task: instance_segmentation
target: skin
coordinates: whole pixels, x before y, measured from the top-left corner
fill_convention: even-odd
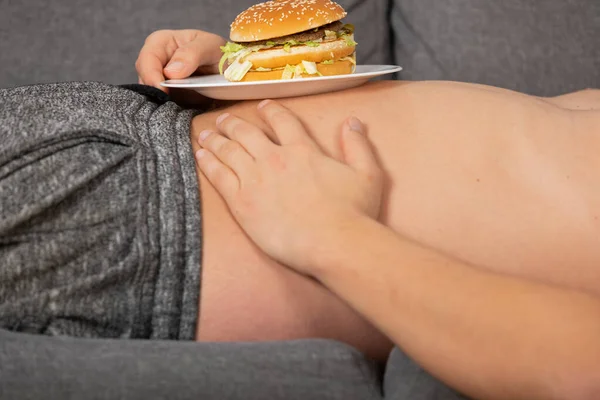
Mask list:
[[[328,154],[341,159],[339,140],[340,124],[348,114],[354,114],[363,121],[385,173],[380,222],[406,237],[488,270],[598,294],[600,251],[598,244],[599,176],[593,172],[599,171],[597,126],[597,113],[564,110],[550,102],[506,91],[489,90],[456,83],[378,83],[354,90],[321,96],[281,101],[297,113],[311,135]],[[204,283],[199,338],[204,340],[297,337],[309,334],[343,340],[378,358],[387,352],[388,344],[372,337],[369,325],[356,318],[355,312],[314,282],[289,271],[257,249],[235,221],[221,197],[203,175],[199,173],[204,213],[205,235]],[[194,150],[199,150],[198,135],[205,129],[216,130],[216,118],[225,111],[245,119],[269,131],[257,114],[255,103],[241,103],[226,109],[198,116],[194,121],[192,135]],[[277,335],[269,326],[277,326],[282,336]],[[398,109],[402,119],[397,121]]]
[[[136,67],[139,77],[139,83],[157,87],[167,92],[168,88],[163,88],[158,85],[166,79],[179,79],[188,77],[194,73],[218,73],[218,63],[221,57],[218,48],[227,42],[218,35],[197,30],[158,30],[147,37],[136,62]]]
[[[382,173],[381,206],[376,225],[363,208],[342,207],[345,211],[316,231],[310,215],[332,215],[315,209],[315,204],[296,180],[288,189],[287,210],[295,209],[299,223],[286,225],[266,212],[257,218],[254,207],[240,207],[227,203],[198,167],[203,213],[203,281],[198,340],[267,340],[306,337],[328,337],[348,342],[374,357],[384,358],[391,343],[377,331],[381,329],[428,369],[454,387],[481,398],[585,398],[596,390],[589,382],[600,381],[585,372],[600,370],[587,365],[596,348],[575,346],[577,342],[597,335],[596,326],[585,322],[597,320],[597,296],[600,292],[600,184],[600,124],[598,91],[586,91],[550,99],[541,99],[490,87],[444,82],[415,83],[387,82],[327,95],[284,100],[280,103],[295,113],[322,153],[348,165],[343,139],[350,129],[346,119],[351,114],[361,119]],[[245,102],[194,118],[191,134],[193,150],[200,150],[199,133],[219,130],[216,117],[229,113],[221,122],[241,117],[276,141],[275,131],[262,119],[256,103]],[[539,335],[539,328],[560,319],[574,330],[554,335]],[[537,365],[572,367],[580,378],[559,369],[538,370],[526,362],[558,348]],[[267,212],[284,202],[266,202],[263,187],[255,192]],[[278,238],[278,246],[268,247],[260,238],[261,234]],[[345,192],[354,202],[359,191],[335,191],[339,205]],[[506,362],[518,355],[513,374]],[[524,308],[535,312],[519,313]]]
[[[203,130],[197,139],[203,148],[196,153],[199,167],[223,197],[241,227],[263,251],[291,268],[316,278],[372,322],[432,373],[473,398],[492,399],[596,399],[600,393],[600,346],[597,339],[600,334],[600,298],[588,293],[492,272],[433,250],[397,233],[374,220],[378,213],[384,176],[356,120],[351,119],[344,126],[338,140],[340,153],[337,162],[322,151],[294,115],[275,102],[262,102],[257,112],[269,126],[263,128],[226,113],[217,118],[217,131]],[[600,133],[600,121],[597,117],[571,125],[573,135],[582,135],[590,129]],[[377,257],[376,271],[364,267],[372,265],[374,253]],[[535,155],[524,153],[525,147],[518,154],[526,160]],[[302,196],[302,206],[296,200]],[[561,184],[563,191],[570,186]]]

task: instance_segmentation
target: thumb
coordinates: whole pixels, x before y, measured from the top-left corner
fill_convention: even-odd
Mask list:
[[[199,52],[195,51],[195,49],[192,42],[176,50],[171,58],[171,59],[164,69],[165,76],[169,79],[182,79],[191,76],[200,66],[201,60]]]
[[[355,117],[350,117],[343,125],[341,139],[341,144],[344,160],[347,164],[358,172],[371,177],[376,177],[380,175],[380,169],[374,152],[365,134],[365,128],[361,121]]]
[[[175,51],[169,62],[164,69],[165,76],[169,79],[181,79],[189,77],[201,67],[211,73],[218,71],[217,66],[221,53],[219,47],[222,44],[219,39],[215,34],[215,38],[198,37]]]

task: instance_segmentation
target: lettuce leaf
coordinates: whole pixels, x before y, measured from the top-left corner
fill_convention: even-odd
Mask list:
[[[290,52],[291,47],[294,46],[300,45],[301,43],[295,40],[290,40],[284,44],[284,51],[289,52]]]
[[[295,67],[287,64],[282,75],[282,80],[288,80],[293,78],[296,69]]]
[[[311,47],[319,47],[320,45],[321,44],[314,41],[307,41],[302,43],[305,45]]]
[[[346,57],[340,58],[340,61],[349,61],[353,64],[356,65],[356,60],[355,55],[351,55]]]
[[[219,72],[222,76],[224,73],[223,68],[225,63],[227,60],[230,54],[226,53],[221,57],[219,64],[218,69],[219,67]]]
[[[328,40],[334,40],[338,38],[337,32],[328,30],[325,30],[325,39]]]
[[[305,72],[310,75],[314,75],[319,73],[317,69],[317,66],[315,62],[303,61],[302,60],[302,65],[304,69]]]
[[[251,68],[252,64],[249,60],[242,63],[238,60],[234,61],[225,72],[224,77],[230,81],[241,81],[247,73]]]
[[[224,53],[234,53],[244,49],[244,46],[237,43],[229,42],[227,42],[226,45],[220,47],[221,51]]]
[[[354,35],[341,35],[342,39],[344,39],[347,45],[350,46],[357,46],[357,42],[354,41],[353,36]]]
[[[219,70],[220,74],[224,74],[223,69],[224,65],[226,61],[233,62],[238,61],[243,64],[243,60],[248,54],[259,51],[263,49],[268,49],[273,47],[277,44],[270,41],[265,44],[261,45],[254,45],[246,46],[231,42],[227,42],[226,46],[221,46],[221,51],[224,53],[219,63]]]
[[[221,58],[219,64],[219,71],[222,76],[223,74],[223,68],[226,61],[230,59],[232,55],[244,49],[244,46],[237,43],[227,42],[226,45],[220,47],[221,51],[223,52],[223,56]]]

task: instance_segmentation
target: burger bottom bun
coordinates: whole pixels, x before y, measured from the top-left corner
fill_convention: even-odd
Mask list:
[[[317,64],[317,70],[324,76],[329,76],[350,74],[354,72],[355,68],[354,64],[350,61],[346,60],[339,60],[341,61],[336,61],[332,64]],[[242,82],[273,80],[281,80],[284,70],[285,69],[279,69],[277,70],[267,71],[263,72],[253,71],[248,72],[242,80]],[[317,77],[317,75],[313,75],[303,74],[302,76],[306,78],[312,78]]]

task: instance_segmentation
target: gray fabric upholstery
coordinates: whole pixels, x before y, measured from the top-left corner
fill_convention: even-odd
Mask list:
[[[380,379],[373,373],[377,370],[356,351],[348,346],[335,342],[321,340],[289,342],[220,344],[183,342],[103,340],[60,338],[13,333],[0,329],[0,354],[4,360],[18,360],[17,363],[0,362],[0,399],[13,400],[142,400],[150,399],[183,400],[381,400]]]
[[[387,400],[466,400],[466,398],[450,389],[439,381],[434,378],[415,363],[400,350],[396,347],[390,357],[385,371],[384,380],[384,398]]]
[[[23,2],[2,0],[0,8],[0,51],[2,62],[0,68],[0,87],[9,87],[34,83],[88,80],[117,84],[138,82],[133,65],[146,36],[158,29],[171,29],[192,28],[211,31],[228,38],[229,26],[237,14],[259,0],[110,0],[106,1],[88,0],[63,0]],[[356,36],[359,43],[358,56],[362,63],[379,64],[390,61],[387,18],[387,0],[339,0],[350,14],[348,21],[362,27]]]
[[[600,88],[600,0],[394,0],[391,21],[394,30],[395,50],[395,61],[405,68],[399,77],[409,80],[454,80],[488,84],[538,95],[555,95],[587,88]]]
[[[600,1],[595,0],[339,0],[351,14],[348,19],[359,27],[357,33],[359,62],[375,64],[393,61],[403,66],[402,79],[421,80],[441,79],[483,83],[540,95],[553,95],[589,87],[600,88]],[[93,80],[111,83],[130,83],[136,80],[133,64],[146,36],[156,29],[198,28],[227,36],[229,24],[237,13],[258,0],[174,0],[167,2],[155,0],[113,0],[103,1],[81,0],[75,3],[69,0],[20,2],[3,0],[0,14],[0,52],[2,59],[0,70],[0,88],[33,83],[79,80]]]

